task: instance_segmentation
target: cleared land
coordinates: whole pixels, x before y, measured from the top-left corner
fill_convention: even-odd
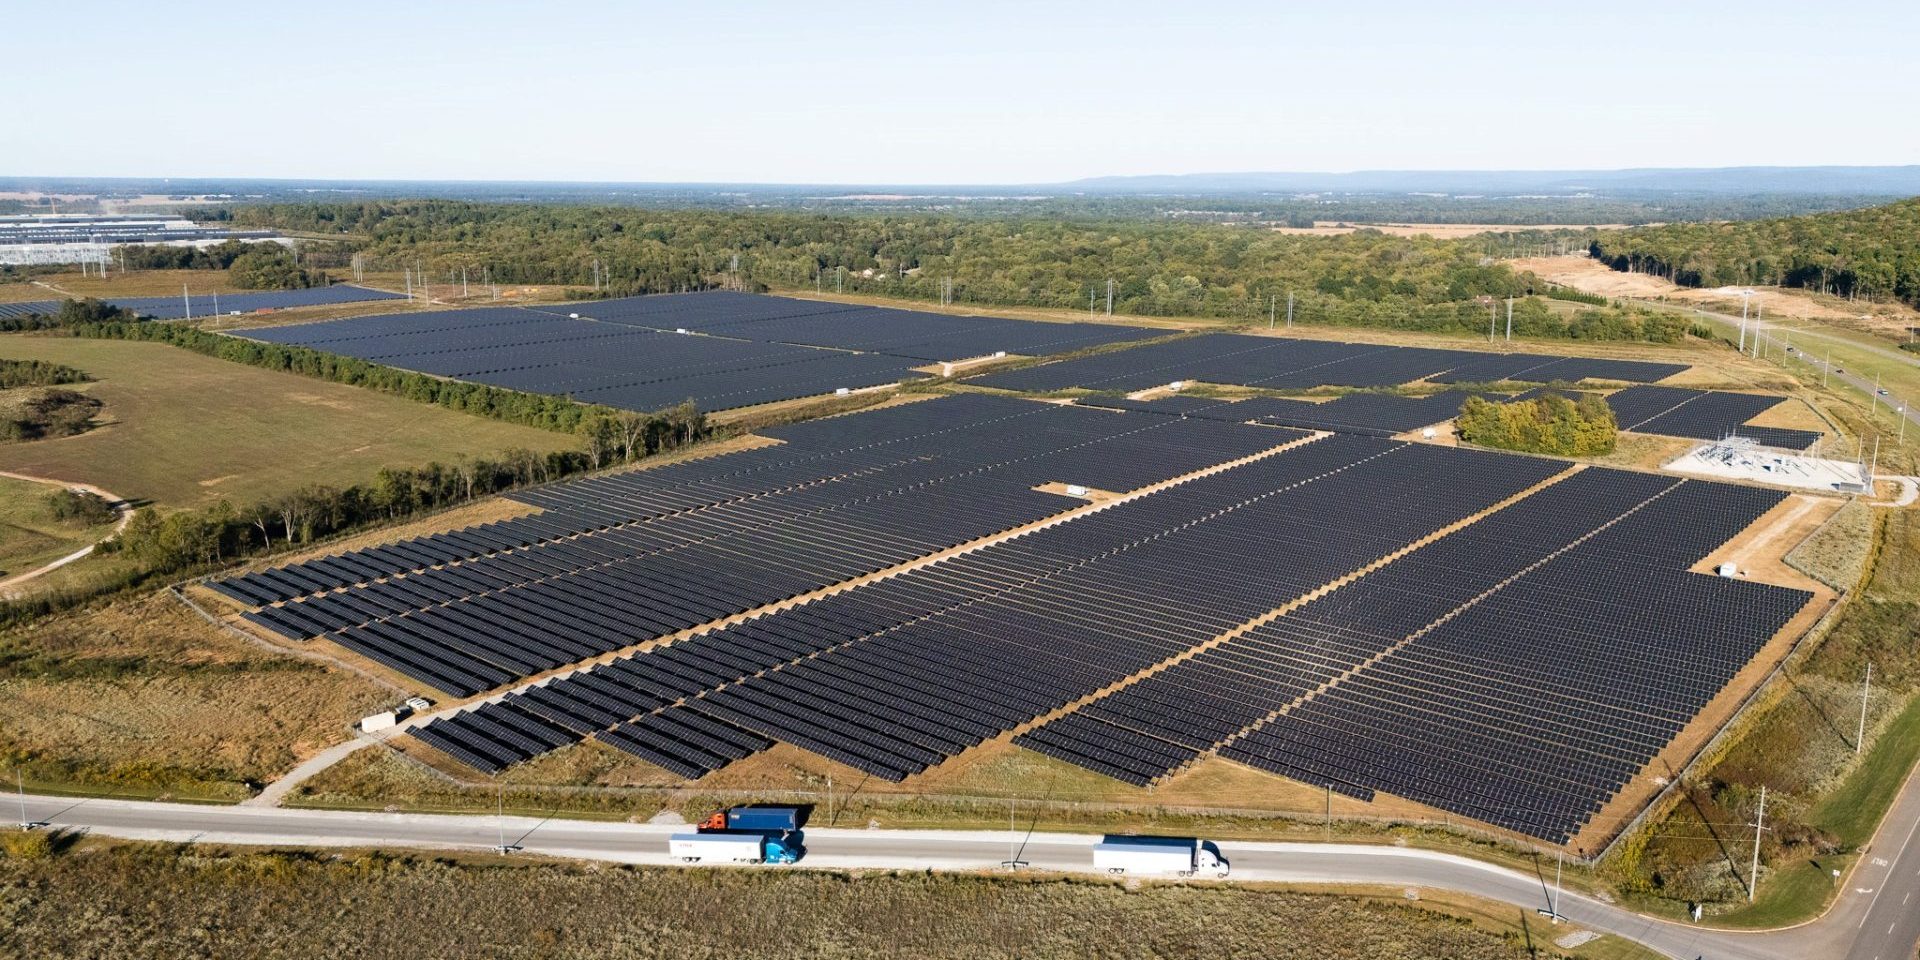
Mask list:
[[[101,298],[168,296],[179,297],[184,285],[192,296],[247,292],[231,285],[226,270],[147,270],[122,273],[114,269],[104,278],[90,274],[84,276],[76,271],[37,276],[34,282],[0,284],[0,302],[11,302],[84,297]]]
[[[718,957],[761,958],[1009,958],[1242,956],[1320,960],[1332,943],[1348,960],[1397,960],[1414,957],[1498,960],[1528,956],[1527,937],[1508,913],[1468,902],[1408,905],[1397,891],[1342,891],[1340,896],[1266,889],[1151,885],[1135,890],[1107,882],[887,874],[850,877],[801,871],[677,870],[449,862],[360,854],[334,860],[311,854],[188,852],[138,845],[108,846],[87,842],[76,850],[0,858],[0,894],[9,905],[9,943],[24,956],[253,956],[333,958],[349,943],[355,956],[417,960],[490,956],[564,958]],[[1609,938],[1573,951],[1581,957],[1644,957]]]
[[[1693,288],[1679,286],[1662,277],[1614,270],[1587,256],[1552,256],[1514,259],[1506,262],[1517,270],[1530,271],[1551,282],[1607,297],[1660,299],[1739,313],[1741,299],[1738,288]],[[1838,298],[1817,296],[1800,290],[1754,285],[1750,304],[1762,317],[1821,321],[1903,338],[1907,327],[1920,324],[1920,313],[1899,303],[1849,302]]]
[[[163,591],[87,610],[57,615],[0,635],[0,750],[23,768],[28,788],[234,800],[316,751],[347,736],[350,722],[393,700],[393,694],[347,672],[273,652],[207,623]]]
[[[129,498],[169,507],[200,507],[225,499],[242,504],[316,484],[344,485],[369,481],[380,467],[404,467],[522,448],[542,452],[575,447],[571,436],[479,418],[385,394],[232,363],[155,343],[13,335],[0,337],[0,357],[47,360],[80,367],[98,379],[79,388],[104,401],[106,425],[76,437],[0,446],[0,470],[95,484]]]
[[[1291,235],[1331,236],[1351,233],[1362,229],[1378,231],[1393,236],[1429,236],[1438,239],[1456,239],[1484,234],[1525,231],[1579,230],[1592,229],[1625,229],[1625,224],[1586,225],[1582,224],[1542,224],[1526,225],[1504,224],[1408,223],[1361,223],[1350,221],[1316,221],[1312,227],[1279,226],[1271,228],[1273,232]]]
[[[0,580],[34,569],[77,550],[103,537],[113,526],[112,522],[90,526],[55,519],[46,500],[57,488],[53,486],[0,477]]]

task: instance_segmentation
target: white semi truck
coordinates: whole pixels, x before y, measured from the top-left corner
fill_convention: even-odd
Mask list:
[[[1220,857],[1214,845],[1190,838],[1130,837],[1110,837],[1093,847],[1094,868],[1116,875],[1176,876],[1187,877],[1210,875],[1223,878],[1229,876],[1230,864]]]
[[[702,832],[671,835],[669,839],[669,855],[687,863],[768,863],[783,864],[795,862],[799,853],[783,838],[756,832]]]

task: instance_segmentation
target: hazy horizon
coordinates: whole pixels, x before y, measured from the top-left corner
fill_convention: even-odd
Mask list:
[[[1403,0],[1365,0],[1328,10],[1207,1],[1178,8],[1132,4],[1077,10],[991,2],[950,10],[875,11],[859,5],[587,5],[548,10],[485,2],[449,11],[354,2],[263,16],[258,7],[219,2],[181,8],[112,3],[85,20],[84,69],[29,68],[59,79],[58,95],[18,98],[6,171],[43,176],[664,183],[1021,185],[1100,177],[1249,171],[1550,170],[1902,164],[1920,157],[1920,127],[1896,122],[1912,92],[1907,41],[1920,33],[1920,5],[1865,0],[1818,9],[1759,2],[1728,16],[1678,5],[1626,4],[1567,27],[1559,9],[1505,0],[1462,13]],[[15,35],[59,41],[79,26],[68,12],[38,5],[13,13]]]

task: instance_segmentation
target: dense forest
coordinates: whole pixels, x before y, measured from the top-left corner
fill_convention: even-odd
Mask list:
[[[1531,275],[1516,273],[1469,244],[1364,231],[1342,236],[1293,236],[1255,227],[1176,222],[956,218],[945,216],[833,216],[797,213],[507,205],[440,201],[242,206],[229,211],[236,222],[342,239],[330,249],[314,243],[305,256],[311,265],[425,271],[429,277],[467,277],[476,282],[572,286],[613,296],[727,286],[755,289],[820,289],[970,305],[1106,310],[1109,280],[1116,314],[1140,316],[1201,316],[1281,323],[1291,297],[1293,318],[1308,323],[1477,333],[1486,331],[1494,301],[1547,294],[1548,286]],[[1568,313],[1527,299],[1516,307],[1515,332],[1524,336],[1675,340],[1685,331],[1675,321],[1610,305]]]
[[[1701,287],[1758,284],[1798,287],[1839,296],[1871,300],[1896,299],[1920,306],[1920,198],[1862,210],[1733,223],[1683,223],[1596,234],[1591,244],[1592,255],[1618,270],[1641,272],[1666,277],[1683,286]]]
[[[1617,442],[1617,424],[1611,409],[1601,397],[1589,394],[1576,401],[1558,393],[1546,392],[1530,399],[1497,404],[1477,396],[1467,398],[1456,421],[1456,431],[1463,441],[1494,448],[1562,456],[1597,456],[1612,452]]]

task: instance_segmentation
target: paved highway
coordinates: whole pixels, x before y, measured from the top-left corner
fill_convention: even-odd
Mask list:
[[[1550,863],[1536,876],[1453,855],[1386,846],[1297,843],[1230,842],[1219,844],[1236,880],[1320,884],[1361,884],[1451,890],[1509,904],[1543,926],[1548,921],[1532,913],[1556,903],[1565,923],[1634,940],[1671,957],[1737,960],[1811,960],[1847,957],[1862,960],[1910,960],[1920,935],[1920,852],[1912,844],[1920,818],[1920,790],[1911,782],[1851,883],[1855,887],[1821,921],[1784,931],[1759,934],[1730,933],[1648,918],[1577,893],[1554,891]],[[25,817],[61,827],[134,840],[250,845],[405,848],[486,851],[506,843],[530,854],[642,864],[672,865],[666,854],[666,835],[686,827],[553,819],[328,811],[32,796],[24,798]],[[998,870],[1008,861],[1022,861],[1031,871],[1090,872],[1093,835],[1037,833],[812,829],[805,831],[806,866],[831,869]]]
[[[1795,334],[1804,337],[1815,336],[1850,348],[1869,352],[1904,363],[1920,365],[1920,358],[1905,355],[1901,351],[1883,348],[1822,333],[1818,330],[1765,327],[1759,334],[1763,352],[1786,356],[1786,348],[1791,345],[1781,338],[1783,330],[1789,338]],[[1830,379],[1839,381],[1860,391],[1877,405],[1883,405],[1896,416],[1903,415],[1916,426],[1920,426],[1920,407],[1895,396],[1878,396],[1876,384],[1872,381],[1843,371],[1845,363],[1834,363],[1835,371],[1827,373]],[[1689,312],[1720,323],[1737,336],[1741,323],[1740,317],[1697,308],[1684,308]],[[1827,359],[1796,352],[1792,356],[1816,371],[1827,365]],[[1639,301],[1653,305],[1650,301]]]

